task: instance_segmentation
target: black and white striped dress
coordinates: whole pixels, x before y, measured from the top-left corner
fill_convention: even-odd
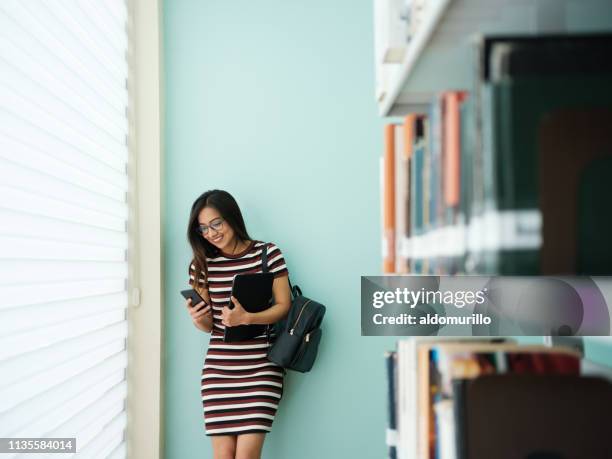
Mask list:
[[[260,432],[266,433],[270,431],[282,395],[285,370],[267,359],[267,349],[275,341],[275,334],[270,334],[270,344],[265,334],[260,335],[251,340],[228,343],[224,343],[223,336],[225,327],[221,322],[221,312],[223,307],[229,304],[233,279],[236,274],[262,272],[261,250],[264,243],[260,241],[251,241],[248,247],[240,253],[233,255],[222,253],[215,258],[207,259],[209,291],[213,309],[213,327],[207,352],[201,374],[201,392],[204,415],[205,435],[234,435],[243,433]],[[279,248],[274,243],[268,243],[268,271],[274,273],[275,278],[289,275],[284,258]],[[189,283],[193,285],[195,269],[192,263]]]

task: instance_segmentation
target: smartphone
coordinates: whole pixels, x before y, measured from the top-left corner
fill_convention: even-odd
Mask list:
[[[196,290],[192,289],[187,289],[189,290],[183,290],[180,292],[182,296],[186,299],[187,299],[191,298],[192,302],[192,307],[201,302],[204,301],[205,305],[207,305],[207,304],[204,299],[200,296]]]

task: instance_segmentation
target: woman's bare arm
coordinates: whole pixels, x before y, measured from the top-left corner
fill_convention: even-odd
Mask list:
[[[275,278],[273,284],[273,296],[275,300],[275,304],[263,311],[255,313],[247,313],[247,324],[273,324],[286,317],[289,311],[291,303],[291,297],[288,276],[280,276],[282,277]]]

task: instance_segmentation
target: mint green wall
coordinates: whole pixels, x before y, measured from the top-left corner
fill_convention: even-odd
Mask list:
[[[240,204],[251,236],[276,242],[285,254],[292,278],[306,293],[328,306],[320,355],[313,372],[305,375],[290,373],[274,425],[264,444],[264,458],[372,458],[385,456],[385,383],[383,351],[394,347],[395,338],[368,338],[360,336],[360,276],[380,273],[380,221],[378,160],[382,144],[382,120],[378,117],[374,97],[372,0],[244,1],[165,0],[164,5],[165,105],[164,244],[166,282],[164,427],[166,459],[212,458],[210,439],[204,435],[199,380],[208,337],[192,326],[178,291],[187,286],[186,270],[190,254],[184,233],[191,203],[201,192],[216,187],[229,190]]]
[[[385,456],[384,436],[386,407],[383,351],[395,347],[395,338],[360,337],[359,307],[360,275],[380,273],[380,251],[378,161],[382,144],[382,120],[377,117],[373,85],[372,0],[242,1],[165,0],[163,9],[165,84],[164,246],[165,264],[165,384],[163,414],[166,459],[212,458],[209,438],[204,435],[199,380],[208,338],[192,326],[178,291],[187,286],[187,265],[190,255],[184,231],[191,203],[203,191],[215,187],[227,189],[238,199],[252,237],[275,241],[285,253],[292,279],[309,295],[328,305],[319,359],[311,374],[288,373],[285,392],[274,425],[264,444],[264,458],[320,459],[337,458],[367,459]],[[587,351],[595,361],[612,364],[610,340],[588,340]],[[523,342],[539,342],[541,338],[522,338]]]

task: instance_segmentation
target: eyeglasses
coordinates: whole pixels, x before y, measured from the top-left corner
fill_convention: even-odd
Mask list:
[[[219,231],[223,226],[224,219],[218,219],[212,222],[211,222],[210,226],[204,225],[200,225],[196,228],[196,232],[200,233],[200,234],[204,235],[208,234],[210,228],[214,229],[215,231]]]

